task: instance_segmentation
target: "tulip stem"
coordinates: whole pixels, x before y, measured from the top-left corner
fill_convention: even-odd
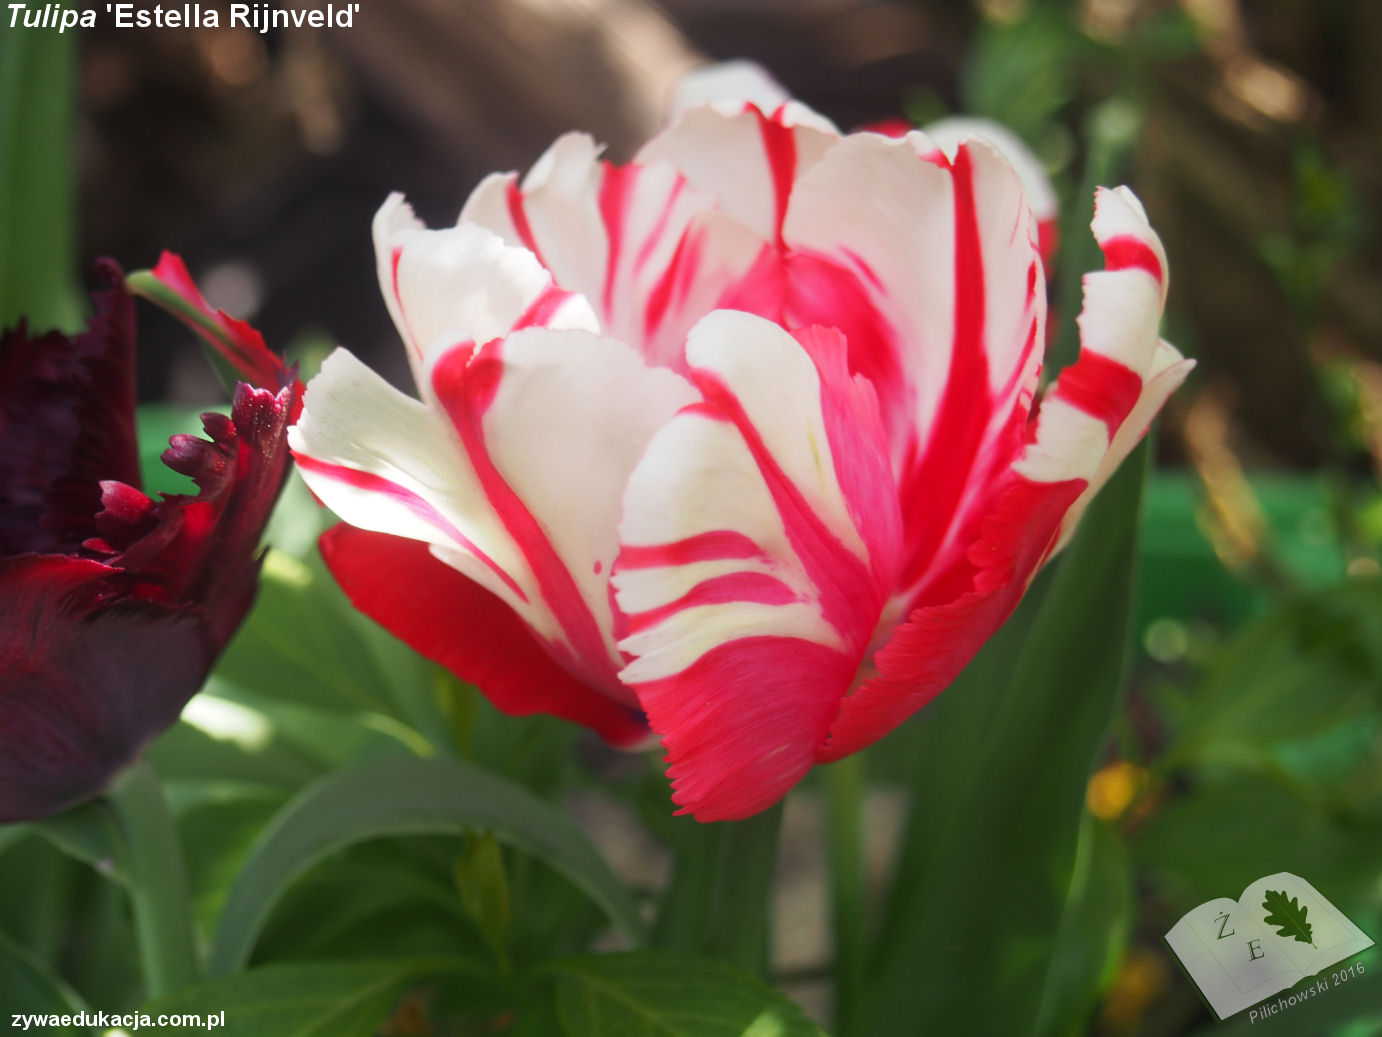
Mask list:
[[[706,953],[730,962],[737,967],[760,975],[766,972],[768,963],[772,899],[771,892],[783,812],[783,803],[779,802],[762,813],[744,820],[720,823],[723,828],[714,898],[709,918]]]
[[[744,970],[760,975],[767,971],[771,893],[783,807],[780,803],[746,820],[705,824],[688,823],[678,849],[671,885],[665,895],[653,940],[661,948],[720,958]]]
[[[193,981],[200,975],[182,847],[164,791],[150,763],[141,759],[118,778],[106,794],[118,824],[135,924],[137,944],[148,998],[158,998]]]
[[[834,954],[834,1032],[841,1037],[845,1037],[853,1031],[866,971],[866,907],[864,862],[863,815],[865,780],[863,755],[857,753],[834,762],[823,770],[827,796],[827,834]]]

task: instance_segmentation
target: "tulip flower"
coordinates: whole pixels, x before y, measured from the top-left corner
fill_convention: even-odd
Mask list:
[[[95,313],[83,335],[29,334],[23,324],[0,337],[0,617],[0,822],[49,816],[102,790],[145,744],[175,720],[250,607],[256,589],[258,541],[287,471],[286,428],[294,416],[301,388],[253,330],[206,307],[177,256],[165,255],[157,270],[142,277],[214,341],[241,369],[265,383],[237,386],[231,415],[203,414],[206,439],[176,435],[162,460],[194,481],[199,492],[153,500],[141,492],[135,426],[134,371],[136,336],[133,302],[120,269],[108,261],[98,267],[107,287],[93,296]]]
[[[971,139],[946,152],[924,135],[844,134],[795,101],[768,108],[745,101],[689,107],[626,166],[610,163],[584,134],[562,136],[524,177],[495,173],[475,188],[453,228],[426,230],[398,195],[387,199],[374,220],[379,282],[416,378],[417,396],[399,392],[342,349],[312,382],[290,442],[308,484],[343,520],[321,543],[329,567],[357,606],[411,645],[478,686],[503,711],[552,713],[590,726],[616,744],[638,744],[650,729],[665,749],[675,802],[702,821],[743,818],[772,805],[813,766],[865,748],[941,692],[1014,608],[1036,572],[1066,542],[1087,502],[1139,439],[1190,365],[1157,334],[1167,286],[1167,258],[1138,201],[1126,188],[1098,192],[1093,225],[1106,268],[1086,276],[1081,358],[1038,394],[1046,299],[1036,220],[1018,175],[993,146]]]

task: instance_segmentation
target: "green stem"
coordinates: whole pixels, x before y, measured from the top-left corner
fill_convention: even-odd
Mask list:
[[[157,998],[192,982],[200,976],[183,853],[169,806],[151,764],[141,759],[118,778],[106,794],[121,832],[120,848],[128,878],[138,946],[148,998]]]
[[[863,754],[853,754],[824,768],[827,797],[827,833],[834,953],[834,973],[835,995],[834,1020],[836,1037],[847,1037],[853,1030],[865,976],[866,942],[866,917],[863,830],[863,805],[865,782]]]
[[[771,915],[771,891],[784,805],[780,802],[756,816],[740,821],[724,823],[714,900],[710,914],[706,953],[727,961],[741,969],[761,975],[766,972],[769,956],[769,931]]]
[[[772,882],[783,810],[781,803],[753,817],[740,821],[703,824],[687,821],[675,861],[672,881],[662,903],[653,943],[660,948],[717,957],[751,973],[764,974],[767,965]]]

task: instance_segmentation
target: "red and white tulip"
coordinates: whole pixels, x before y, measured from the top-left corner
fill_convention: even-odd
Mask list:
[[[666,748],[675,801],[702,821],[746,817],[774,803],[815,764],[863,749],[941,692],[1003,621],[1191,365],[1157,335],[1167,279],[1166,257],[1137,200],[1125,189],[1100,191],[1093,225],[1107,268],[1086,276],[1081,358],[1037,399],[1047,299],[1035,217],[1020,178],[994,147],[972,139],[947,151],[924,135],[842,134],[801,104],[690,106],[627,165],[610,164],[587,135],[562,136],[526,175],[492,174],[470,196],[455,228],[425,230],[398,195],[385,202],[374,224],[380,284],[417,379],[417,397],[400,393],[342,349],[312,382],[291,443],[307,483],[344,521],[322,540],[327,563],[358,607],[513,713],[549,712],[591,726],[615,744],[638,744],[652,730]]]

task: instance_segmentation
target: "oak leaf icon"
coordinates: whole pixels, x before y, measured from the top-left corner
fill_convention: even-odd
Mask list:
[[[1266,924],[1276,927],[1278,936],[1291,937],[1298,942],[1304,942],[1315,946],[1313,941],[1312,926],[1307,919],[1308,907],[1299,904],[1296,897],[1287,897],[1286,891],[1275,891],[1267,890],[1262,906],[1269,911],[1265,919]]]

